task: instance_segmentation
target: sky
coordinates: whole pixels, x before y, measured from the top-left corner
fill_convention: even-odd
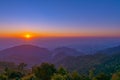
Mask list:
[[[43,37],[87,37],[85,36],[90,37],[120,37],[120,0],[0,0],[0,37],[19,37],[25,34],[30,34],[36,36]]]

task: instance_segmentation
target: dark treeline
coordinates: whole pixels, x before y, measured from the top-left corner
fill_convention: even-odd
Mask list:
[[[70,72],[66,70],[66,69],[62,67],[56,68],[55,67],[53,64],[45,63],[43,63],[40,65],[35,66],[30,69],[28,69],[26,68],[27,64],[23,63],[20,63],[20,64],[14,67],[12,65],[12,69],[11,67],[7,67],[7,65],[0,73],[0,80],[120,80],[120,72],[117,72],[110,75],[103,73],[99,72],[101,73],[96,74],[95,75],[94,70],[89,70],[89,73],[87,74],[80,74],[76,71]]]

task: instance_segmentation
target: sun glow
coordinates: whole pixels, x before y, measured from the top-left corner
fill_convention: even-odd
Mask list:
[[[33,36],[30,34],[26,34],[23,36],[27,39],[29,39]]]

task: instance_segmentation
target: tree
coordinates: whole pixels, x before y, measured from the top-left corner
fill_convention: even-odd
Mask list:
[[[71,76],[72,76],[72,80],[81,80],[80,76],[76,71],[74,72],[73,72]]]
[[[71,75],[65,74],[67,75],[63,75],[56,73],[58,74],[54,74],[51,79],[52,80],[72,80],[70,76]]]
[[[4,73],[7,77],[7,79],[10,75],[12,71],[12,70],[7,67],[4,69]]]
[[[80,75],[80,80],[92,80],[86,75]]]
[[[89,79],[91,79],[92,80],[94,76],[94,72],[95,71],[91,70],[89,72]]]
[[[0,76],[0,80],[7,80],[7,76],[6,76],[2,74]]]
[[[112,80],[120,80],[120,72],[116,73],[115,72],[112,76]]]
[[[25,76],[21,79],[24,80],[36,80],[34,76],[34,74],[30,74]]]
[[[23,77],[22,73],[20,72],[13,71],[13,73],[12,71],[8,78],[10,79],[14,79],[18,78],[19,79]]]
[[[94,79],[95,80],[110,80],[110,77],[107,75],[103,73],[101,73],[97,75]]]
[[[53,75],[51,80],[65,80],[64,76],[63,76],[60,74],[55,74]]]
[[[59,74],[64,75],[68,74],[67,70],[66,70],[62,67],[60,67],[57,72]]]
[[[43,63],[41,65],[33,69],[35,70],[33,71],[36,77],[40,80],[50,80],[51,79],[51,75],[52,77],[55,72],[56,74],[56,69],[53,64]]]
[[[24,68],[28,65],[24,63],[20,63],[18,66],[18,70],[23,71],[24,71]]]

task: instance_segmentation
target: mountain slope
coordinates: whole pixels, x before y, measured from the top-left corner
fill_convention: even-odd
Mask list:
[[[52,55],[51,62],[54,62],[55,63],[59,61],[64,59],[64,58],[68,57],[72,56],[70,57],[75,57],[84,55],[84,53],[80,52],[73,48],[64,47],[61,47],[54,49],[52,53],[54,53]]]
[[[72,57],[67,57],[62,60],[55,63],[58,67],[59,66],[61,65],[65,67],[70,71],[75,71],[73,70],[78,71],[80,72],[83,73],[89,72],[87,71],[96,67],[94,66],[101,65],[104,61],[104,59],[108,56],[106,55],[100,54],[97,54],[93,55],[88,55],[75,57],[70,56]]]
[[[120,53],[120,46],[115,46],[117,47],[113,47],[102,50],[97,52],[97,53],[108,54],[110,55]]]
[[[49,57],[51,54],[51,52],[45,48],[41,48],[37,46],[29,45],[19,45],[21,46],[17,46],[10,48],[0,51],[0,56],[1,54],[0,59],[2,61],[6,61],[18,63],[23,62],[28,64],[32,64],[30,63],[35,64],[40,63],[44,61],[45,61],[45,59]]]
[[[62,53],[63,54],[70,56],[78,56],[83,55],[83,53],[76,50],[76,49],[65,47],[58,47],[60,48],[56,48],[53,52],[54,55],[52,56],[55,56]]]
[[[22,62],[26,63],[30,65],[40,64],[42,62],[49,62],[53,63],[57,66],[59,66],[61,65],[65,67],[69,70],[71,71],[75,70],[81,72],[81,73],[88,72],[88,70],[92,69],[96,69],[96,73],[103,71],[101,72],[106,72],[112,73],[118,71],[116,70],[120,70],[120,46],[115,47],[106,49],[101,51],[99,51],[95,54],[91,55],[83,55],[83,54],[79,52],[74,49],[64,47],[60,48],[57,48],[52,52],[45,48],[41,48],[37,46],[29,45],[19,45],[21,46],[17,46],[0,51],[0,61],[14,62],[18,64],[18,63]]]
[[[96,73],[103,72],[107,74],[109,74],[120,71],[120,46],[116,46],[116,47],[109,48],[98,52],[96,53],[103,54],[107,54],[108,55],[104,61],[103,62],[103,63],[97,66],[96,67]]]
[[[120,70],[120,46],[116,46],[118,47],[109,48],[102,51],[104,52],[100,51],[102,52],[98,53],[91,55],[87,55],[75,57],[67,57],[63,59],[62,60],[55,63],[57,66],[62,65],[67,68],[67,69],[71,71],[75,70],[80,72],[81,73],[88,72],[88,70],[93,69],[95,69],[96,73],[99,72],[103,72],[108,73],[106,72],[110,73],[117,72],[115,71]],[[111,55],[108,54],[110,53]]]

